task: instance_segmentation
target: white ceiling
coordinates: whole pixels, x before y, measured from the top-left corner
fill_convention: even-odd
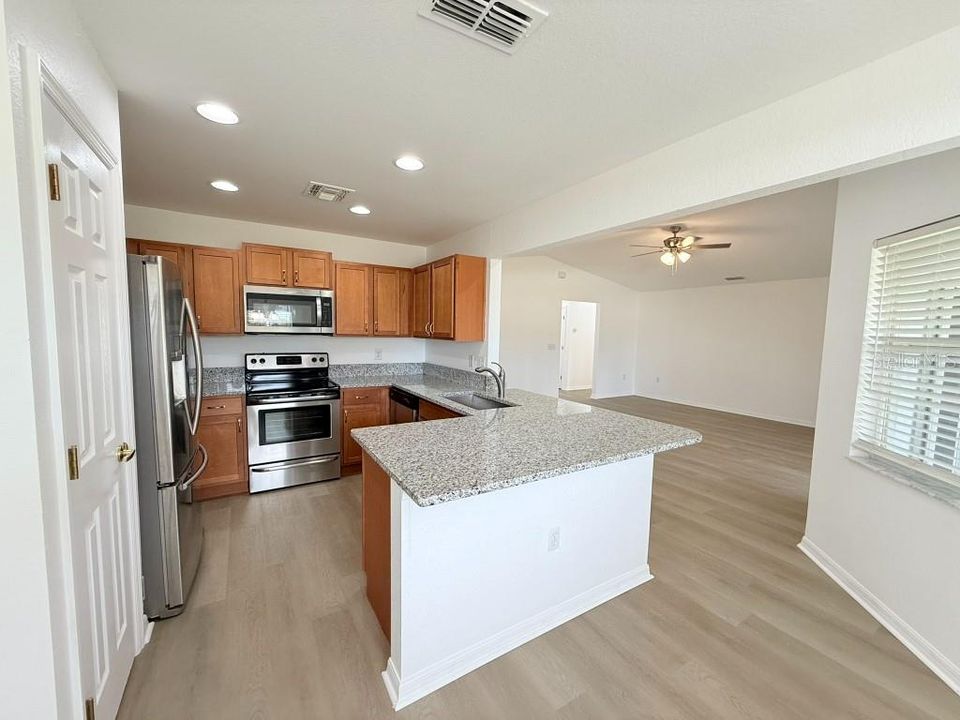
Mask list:
[[[622,163],[960,23],[960,4],[953,0],[896,1],[892,0],[540,0],[551,15],[512,57],[417,16],[420,0],[324,0],[273,2],[242,0],[76,0],[90,35],[120,89],[126,199],[135,204],[429,245]],[[369,217],[352,216],[343,205],[321,205],[299,197],[304,183],[311,179],[356,188],[354,200],[374,209]],[[209,99],[225,101],[241,114],[240,126],[214,126],[195,115],[194,104]],[[394,168],[391,161],[404,151],[421,155],[428,167],[410,176]],[[231,196],[211,190],[206,183],[221,176],[239,184],[241,192]]]
[[[838,182],[830,181],[675,219],[675,223],[684,225],[689,233],[703,237],[702,243],[732,243],[731,248],[694,250],[691,259],[674,273],[660,262],[657,254],[633,258],[631,254],[646,252],[646,248],[631,248],[629,244],[659,245],[671,234],[662,227],[646,228],[556,247],[540,253],[639,291],[656,291],[726,284],[725,277],[744,276],[746,282],[822,277],[829,275]]]

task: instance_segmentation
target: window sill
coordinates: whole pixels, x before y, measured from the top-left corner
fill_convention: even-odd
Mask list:
[[[960,510],[960,488],[937,478],[905,468],[897,464],[869,455],[851,455],[847,457],[853,462],[869,469],[890,479],[917,490],[935,499],[945,503]]]

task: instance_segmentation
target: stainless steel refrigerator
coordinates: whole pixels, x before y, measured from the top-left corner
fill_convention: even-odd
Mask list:
[[[203,536],[198,507],[193,504],[191,486],[206,466],[207,454],[197,437],[203,376],[202,355],[195,315],[188,299],[184,297],[182,277],[177,265],[161,257],[129,255],[128,272],[140,516],[141,547],[145,614],[152,619],[169,617],[182,612],[199,565]]]

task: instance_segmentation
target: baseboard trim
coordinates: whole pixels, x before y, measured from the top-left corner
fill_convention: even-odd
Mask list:
[[[633,393],[637,397],[650,399],[704,409],[749,417],[805,427],[815,428],[815,422],[788,417],[750,412],[740,409],[725,407],[702,403],[694,403],[687,400],[649,394]]]
[[[808,537],[804,536],[797,547],[868,612],[921,661],[956,693],[960,696],[960,668],[948,658],[827,554]]]
[[[619,595],[653,579],[647,565],[616,577],[518,623],[445,659],[402,680],[391,656],[382,675],[388,694],[395,710],[399,710],[519,646]]]

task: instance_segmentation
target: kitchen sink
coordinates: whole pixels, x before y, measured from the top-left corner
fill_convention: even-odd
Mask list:
[[[475,392],[462,392],[444,395],[444,397],[464,406],[479,410],[496,409],[510,407],[514,407],[515,404],[481,395]]]

